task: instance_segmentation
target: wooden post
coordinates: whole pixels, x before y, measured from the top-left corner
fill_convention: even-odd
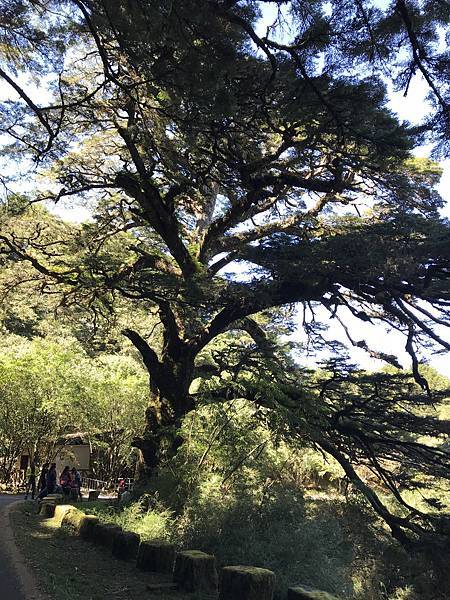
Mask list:
[[[141,542],[138,552],[136,566],[142,570],[163,573],[172,573],[173,571],[175,559],[175,547],[170,544],[162,542]]]
[[[108,523],[98,523],[95,527],[95,532],[93,537],[93,541],[108,548],[112,549],[114,538],[116,534],[122,531],[121,527]]]
[[[180,585],[182,589],[188,592],[201,592],[214,594],[217,593],[218,579],[216,567],[216,560],[213,555],[209,555],[200,551],[192,550],[177,553],[175,561],[173,580]]]
[[[272,571],[265,569],[256,567],[255,566],[228,566],[223,568],[221,574],[220,589],[219,600],[250,600],[273,600],[275,580],[275,575]]]
[[[137,555],[140,541],[139,535],[138,534],[126,531],[119,531],[114,534],[112,546],[112,554],[117,558],[124,560],[135,560]]]

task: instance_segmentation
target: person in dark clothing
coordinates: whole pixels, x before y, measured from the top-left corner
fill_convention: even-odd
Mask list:
[[[46,486],[46,478],[49,468],[49,463],[44,463],[42,467],[41,472],[39,477],[37,489],[38,493],[42,491]]]
[[[56,463],[52,463],[46,477],[46,483],[47,493],[54,493],[56,489],[57,474],[56,473]]]
[[[27,499],[30,492],[31,490],[31,497],[33,501],[35,496],[36,490],[36,469],[34,460],[33,460],[30,465],[28,476],[25,496],[25,500]]]
[[[59,483],[62,489],[64,494],[69,495],[71,494],[71,489],[72,477],[71,475],[69,466],[65,466],[62,472],[61,473]]]
[[[48,472],[46,476],[46,484],[39,494],[36,500],[40,500],[46,496],[55,492],[56,490],[56,481],[57,477],[56,472],[56,463],[52,463]]]
[[[81,499],[82,501],[82,495],[81,490],[82,482],[81,475],[76,468],[77,467],[73,467],[71,471],[72,479],[72,486],[75,488],[77,497]]]

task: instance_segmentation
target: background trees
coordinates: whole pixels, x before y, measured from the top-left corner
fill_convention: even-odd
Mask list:
[[[76,340],[68,338],[63,342],[49,339],[37,339],[31,342],[17,336],[9,335],[1,337],[2,354],[0,360],[0,391],[2,399],[0,410],[0,474],[2,483],[9,483],[17,459],[25,452],[35,456],[39,463],[54,457],[58,443],[67,434],[81,432],[87,436],[95,450],[91,466],[92,474],[99,478],[115,482],[125,469],[134,469],[134,460],[130,458],[132,437],[139,431],[145,404],[147,386],[144,375],[134,360],[125,356],[106,356],[96,360],[88,357]]]

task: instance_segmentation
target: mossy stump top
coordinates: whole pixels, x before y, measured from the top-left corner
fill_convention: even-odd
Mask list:
[[[312,588],[308,586],[296,586],[288,589],[288,593],[287,600],[339,600],[337,597],[326,592]]]
[[[55,509],[55,505],[51,503],[42,503],[40,506],[39,510],[39,514],[43,516],[45,518],[50,518],[54,517]]]
[[[39,502],[39,507],[41,507],[45,505],[47,505],[55,507],[56,504],[54,500],[50,499],[51,500],[48,500],[44,498],[43,500]]]
[[[55,493],[54,494],[50,494],[43,498],[44,502],[46,499],[51,500],[52,500],[57,504],[63,504],[65,499],[65,498],[63,494]]]
[[[58,504],[55,507],[54,519],[58,522],[59,525],[61,525],[63,519],[67,513],[73,511],[77,510],[74,506],[70,505]]]
[[[251,566],[238,565],[224,567],[221,572],[221,579],[219,600],[250,600],[272,600],[273,598],[275,583],[275,574],[271,571],[267,569]]]
[[[82,525],[82,522],[85,516],[85,514],[74,507],[73,510],[67,511],[64,515],[61,522],[61,526],[69,529],[73,531],[74,533],[78,534]]]

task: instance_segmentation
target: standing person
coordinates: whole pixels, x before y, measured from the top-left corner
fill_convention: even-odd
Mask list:
[[[81,489],[82,484],[81,475],[74,465],[71,471],[72,475],[72,479],[74,483],[74,487],[76,488],[77,492],[77,497],[81,500],[82,500],[82,496]]]
[[[121,497],[125,490],[125,480],[126,479],[123,478],[119,479],[119,480],[117,492],[118,494],[118,499],[120,502]]]
[[[34,460],[30,463],[30,466],[27,472],[28,477],[27,479],[27,483],[25,495],[25,500],[26,500],[31,489],[31,498],[33,501],[35,496],[36,490],[36,466]]]
[[[54,493],[56,490],[56,481],[57,477],[56,472],[56,463],[52,463],[46,475],[46,482],[45,486],[41,491],[37,497],[37,500],[39,500],[50,494]]]
[[[56,490],[56,481],[57,477],[56,472],[56,463],[52,463],[50,466],[49,470],[46,477],[46,483],[47,493],[50,494],[54,493]]]
[[[40,477],[39,477],[37,489],[38,493],[42,491],[46,486],[46,478],[49,468],[49,463],[44,463],[41,470]]]

